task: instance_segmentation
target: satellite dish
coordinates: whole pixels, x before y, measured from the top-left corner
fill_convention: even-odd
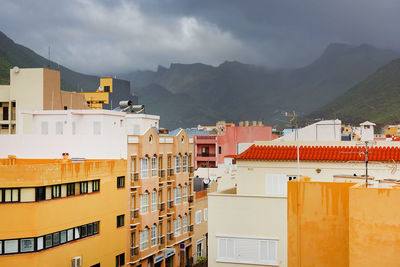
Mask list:
[[[101,85],[100,87],[99,85],[98,90],[102,92],[104,89]]]
[[[208,185],[210,183],[210,179],[208,178],[204,178],[203,181],[204,184]]]
[[[20,72],[19,71],[19,67],[18,66],[14,66],[16,67],[13,67],[13,71],[16,73]]]

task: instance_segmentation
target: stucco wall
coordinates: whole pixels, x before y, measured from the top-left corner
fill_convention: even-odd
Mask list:
[[[217,236],[244,237],[252,237],[275,238],[279,238],[278,252],[279,266],[287,266],[286,258],[287,250],[287,233],[286,235],[287,219],[286,211],[287,209],[286,198],[274,197],[252,196],[248,196],[213,194],[209,194],[208,210],[209,216],[208,226],[209,238],[209,242],[208,253],[209,257],[208,266],[212,267],[245,266],[255,266],[248,264],[237,264],[217,262]]]

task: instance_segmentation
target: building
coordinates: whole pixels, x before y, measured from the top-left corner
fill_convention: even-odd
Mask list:
[[[84,97],[78,93],[72,92],[62,91],[60,85],[60,71],[43,68],[25,68],[21,69],[14,67],[10,72],[10,85],[0,85],[0,134],[15,134],[17,130],[19,118],[18,117],[19,112],[25,110],[55,110],[78,109],[86,109],[87,107]],[[28,125],[24,128],[29,129]]]
[[[114,266],[117,260],[119,266],[123,266],[129,253],[126,244],[128,223],[127,216],[127,186],[125,186],[126,160],[122,159],[105,160],[83,160],[75,162],[65,156],[62,160],[59,155],[58,159],[23,159],[12,156],[0,159],[0,211],[3,219],[0,223],[0,265],[5,267],[26,266]]]
[[[106,109],[111,110],[119,106],[119,101],[124,101],[131,100],[133,104],[138,104],[138,98],[136,95],[132,95],[130,89],[130,83],[131,82],[110,77],[102,77],[99,82],[99,86],[95,92],[88,92],[88,91],[80,93],[84,96],[90,109]]]
[[[194,165],[195,169],[200,168],[213,168],[217,167],[217,135],[194,135],[194,150],[195,156]]]
[[[209,266],[229,266],[233,263],[243,266],[249,266],[255,264],[281,266],[292,266],[287,260],[287,181],[295,180],[300,176],[311,177],[313,181],[332,182],[336,180],[349,181],[365,181],[364,147],[356,146],[356,142],[304,142],[300,143],[292,142],[258,142],[242,153],[236,156],[237,173],[236,178],[236,187],[208,194],[209,232]],[[400,159],[400,147],[393,142],[378,142],[376,146],[370,147],[368,171],[369,179],[400,179],[400,174],[397,170],[397,163]]]
[[[192,242],[194,215],[193,210],[194,201],[193,188],[193,139],[182,129],[168,133],[163,133],[153,126],[142,134],[128,134],[128,169],[131,179],[130,204],[131,208],[130,225],[130,245],[131,251],[129,263],[132,266],[183,266],[183,264],[192,264]]]
[[[397,203],[400,199],[399,182],[380,180],[379,182],[372,180],[366,189],[365,183],[356,183],[351,181],[343,182],[316,182],[309,179],[304,179],[300,181],[292,181],[288,183],[288,258],[289,266],[350,266],[354,267],[383,266],[397,266],[399,261],[399,251],[400,235],[397,229],[400,222],[399,211],[393,207],[393,203]]]

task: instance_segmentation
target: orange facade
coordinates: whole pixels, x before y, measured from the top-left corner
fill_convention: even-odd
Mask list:
[[[362,184],[334,182],[313,182],[312,181],[292,181],[288,183],[288,266],[349,266],[353,267],[382,266],[397,266],[400,261],[400,232],[398,231],[400,223],[400,213],[393,205],[400,201],[400,190],[396,187],[380,188],[366,187]]]
[[[83,266],[95,266],[99,264],[103,266],[115,266],[116,257],[123,254],[126,258],[128,251],[125,245],[126,241],[128,228],[126,218],[124,225],[117,226],[117,216],[127,217],[126,213],[128,206],[120,203],[127,203],[127,186],[117,188],[117,181],[126,176],[126,160],[99,160],[76,162],[69,160],[24,160],[11,158],[0,160],[0,212],[2,220],[0,220],[0,266],[73,266],[72,261],[79,260]]]
[[[136,136],[128,136],[128,171],[131,175],[131,197],[130,201],[131,211],[130,222],[131,228],[129,245],[131,249],[130,266],[145,266],[149,262],[155,266],[181,266],[190,262],[192,246],[193,222],[192,208],[194,199],[193,194],[193,144],[189,142],[189,136],[183,131],[175,136],[171,136],[164,134],[159,134],[151,127],[144,135]],[[183,251],[180,250],[180,246],[184,246]]]

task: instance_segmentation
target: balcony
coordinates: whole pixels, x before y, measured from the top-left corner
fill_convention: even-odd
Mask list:
[[[135,172],[136,173],[131,173],[131,186],[139,186],[139,173]]]
[[[192,174],[194,173],[194,166],[190,166],[189,169],[189,173]]]
[[[135,224],[139,222],[139,209],[134,209],[136,210],[131,210],[131,224]]]
[[[174,238],[174,233],[170,232],[172,233],[169,233],[167,234],[168,238],[167,243],[168,241],[168,245],[170,245],[175,241]]]
[[[188,228],[190,233],[193,233],[194,231],[194,226],[192,223],[191,226],[190,224]]]
[[[160,178],[164,178],[165,176],[165,171],[167,171],[163,169],[158,171],[159,175]]]
[[[161,236],[159,238],[159,245],[161,248],[165,247],[165,235]]]
[[[159,211],[161,212],[165,211],[165,208],[166,204],[164,201],[163,203],[159,203]]]
[[[197,138],[196,143],[199,144],[215,144],[216,142],[216,136],[197,136]]]
[[[173,208],[174,210],[174,201],[172,200],[170,201],[168,201],[168,208],[167,212],[170,213],[174,211]]]
[[[167,175],[168,173],[168,181],[170,178],[171,177],[174,175],[174,169],[173,168],[169,168],[168,171]]]
[[[193,203],[194,201],[194,195],[189,195],[188,199],[189,203]]]
[[[138,258],[139,254],[139,247],[137,246],[135,247],[131,247],[131,261],[136,261],[139,257]]]

